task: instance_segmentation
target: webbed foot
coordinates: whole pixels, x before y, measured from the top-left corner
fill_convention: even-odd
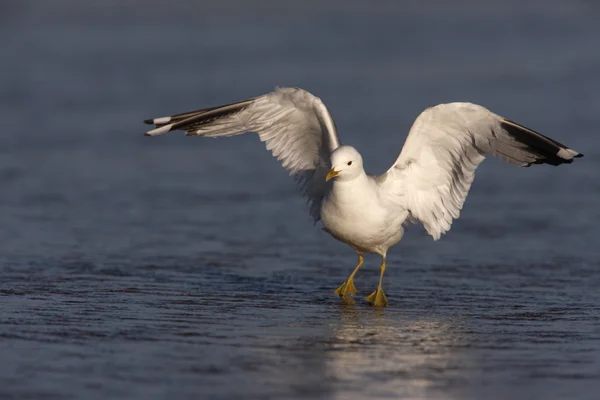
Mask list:
[[[333,292],[341,297],[342,297],[354,294],[358,293],[357,292],[357,291],[354,284],[354,280],[353,278],[349,278],[339,287]]]
[[[386,297],[383,291],[383,289],[379,288],[365,299],[371,305],[375,307],[384,307],[388,306],[388,302]]]

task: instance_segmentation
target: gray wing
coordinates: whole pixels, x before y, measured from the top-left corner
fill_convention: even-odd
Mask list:
[[[538,164],[558,165],[571,162],[581,154],[552,139],[497,115],[483,107],[469,103],[452,103],[439,105],[423,111],[413,124],[403,148],[396,162],[380,179],[383,192],[403,209],[409,211],[410,220],[422,222],[428,233],[436,240],[450,229],[452,221],[458,217],[473,180],[475,170],[488,154],[500,157],[511,164],[523,167]]]
[[[285,168],[303,184],[303,192],[308,198],[310,205],[310,213],[316,223],[320,218],[320,207],[326,188],[325,177],[330,168],[330,155],[340,144],[332,117],[321,100],[308,92],[298,88],[280,88],[268,94],[237,103],[143,121],[157,126],[145,134],[151,136],[178,130],[186,131],[186,135],[212,137],[231,136],[251,132],[257,133],[260,139]]]

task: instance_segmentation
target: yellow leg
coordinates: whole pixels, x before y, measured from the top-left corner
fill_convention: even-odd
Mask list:
[[[379,284],[377,290],[367,297],[366,299],[372,306],[379,307],[386,307],[388,304],[388,302],[382,288],[382,282],[384,274],[386,267],[386,261],[384,256],[380,268],[380,277]]]
[[[354,270],[344,283],[338,288],[333,292],[338,295],[348,302],[347,296],[357,293],[354,283],[354,277],[363,264],[364,258],[362,254],[358,254],[358,264]]]

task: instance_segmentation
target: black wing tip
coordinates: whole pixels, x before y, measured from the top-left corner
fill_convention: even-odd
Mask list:
[[[555,166],[563,164],[571,164],[575,158],[580,158],[584,155],[569,148],[563,144],[553,139],[547,137],[531,129],[507,119],[502,119],[501,124],[502,128],[515,140],[528,146],[531,151],[539,156],[539,159],[527,165],[538,164],[547,164]],[[566,156],[559,154],[565,149],[569,154]]]
[[[570,159],[565,159],[561,157],[555,156],[557,157],[551,157],[541,158],[524,166],[525,167],[529,167],[533,164],[543,164],[555,166],[559,166],[563,164],[569,164],[573,163],[575,158],[580,158],[584,156],[584,155],[579,153],[572,158]]]
[[[561,160],[562,160],[562,163],[566,163],[570,164],[571,163],[577,158],[582,158],[584,155],[580,153],[577,153],[570,158],[569,159],[560,157],[561,156],[557,157]],[[574,150],[565,147],[565,149],[571,151],[571,152],[575,152]]]
[[[532,164],[544,164],[554,166],[559,166],[565,164],[569,164],[573,163],[574,159],[564,159],[560,157],[556,156],[554,157],[549,157],[541,158],[533,162],[528,165],[529,166]]]
[[[208,124],[218,119],[230,116],[247,108],[257,99],[255,97],[250,99],[225,105],[207,108],[194,111],[171,115],[172,116],[144,120],[144,124],[153,125],[158,129],[169,124],[171,125],[170,130],[159,133],[169,132],[177,130],[190,130],[199,126]],[[155,136],[151,134],[150,136]]]

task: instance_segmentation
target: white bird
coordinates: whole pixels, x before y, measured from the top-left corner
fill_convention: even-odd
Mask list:
[[[360,152],[350,146],[341,145],[333,119],[322,101],[308,92],[298,88],[278,88],[273,92],[237,103],[143,121],[157,127],[145,133],[150,136],[181,129],[191,136],[219,137],[254,132],[286,169],[303,183],[303,193],[308,197],[311,215],[317,223],[320,219],[325,231],[353,248],[358,256],[358,265],[343,284],[335,292],[346,302],[353,302],[351,295],[356,293],[354,277],[363,263],[363,253],[375,253],[382,257],[378,288],[366,299],[371,305],[383,307],[388,304],[382,286],[387,251],[401,240],[405,225],[411,222],[421,222],[435,241],[450,228],[452,221],[458,217],[473,180],[475,170],[488,154],[498,156],[511,164],[523,167],[538,164],[558,165],[571,162],[582,155],[560,143],[493,113],[484,107],[469,103],[448,103],[428,108],[417,117],[397,159],[387,172],[379,176],[366,175]]]

